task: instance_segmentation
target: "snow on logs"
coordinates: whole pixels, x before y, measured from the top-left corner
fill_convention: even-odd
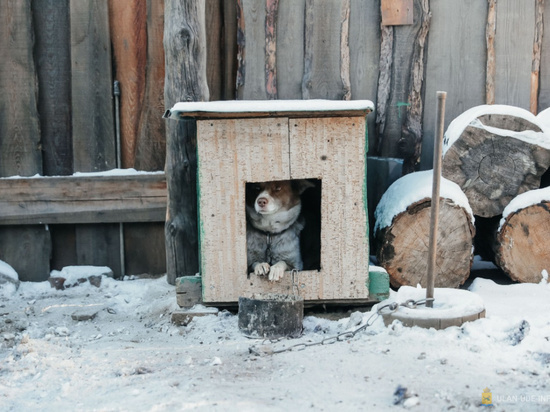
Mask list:
[[[391,284],[395,287],[406,285],[413,286],[420,285],[426,288],[427,276],[429,236],[432,181],[432,170],[408,174],[394,182],[382,197],[375,211],[375,226],[374,231],[378,245],[377,256],[379,264],[385,268],[389,275]],[[473,220],[473,214],[466,197],[458,185],[444,178],[441,181],[439,226],[438,230],[435,281],[435,287],[458,287],[469,277],[473,256],[473,238],[475,231]]]
[[[445,134],[443,149],[442,176],[458,184],[467,196],[475,216],[491,217],[500,215],[511,200],[521,193],[539,188],[541,177],[550,166],[550,135],[543,131],[543,122],[528,111],[516,107],[501,105],[482,105],[468,110],[456,118],[449,126]]]
[[[496,241],[494,246],[496,262],[511,279],[521,282],[538,283],[543,279],[548,280],[548,272],[550,272],[550,249],[547,236],[550,232],[550,188],[534,190],[522,194],[513,199],[505,209],[496,236]]]

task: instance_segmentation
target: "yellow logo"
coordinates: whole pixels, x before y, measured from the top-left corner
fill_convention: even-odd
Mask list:
[[[493,405],[492,404],[492,393],[491,393],[489,388],[485,388],[483,391],[482,396],[482,405],[487,406]]]

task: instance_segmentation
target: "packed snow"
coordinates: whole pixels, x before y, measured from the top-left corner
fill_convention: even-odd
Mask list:
[[[9,282],[2,284],[3,296],[0,305],[0,411],[51,411],[68,410],[91,411],[301,411],[377,411],[410,409],[421,411],[480,411],[484,389],[490,390],[495,411],[549,411],[550,405],[550,287],[546,280],[538,284],[513,284],[501,276],[493,265],[476,259],[479,277],[470,282],[469,290],[486,308],[486,318],[443,330],[408,328],[396,321],[387,328],[371,308],[328,314],[321,311],[305,314],[303,335],[297,339],[272,342],[246,338],[238,329],[238,315],[227,311],[196,318],[187,326],[175,326],[170,319],[177,307],[174,287],[167,283],[166,278],[125,278],[119,281],[103,275],[99,287],[86,282],[61,290],[52,289],[49,282],[34,283],[22,282],[16,291]],[[280,353],[272,353],[300,343],[313,344],[348,330],[356,330],[369,322],[369,326],[356,334],[331,344],[307,346]],[[81,268],[69,268],[62,273],[79,278],[95,271]],[[390,298],[400,300],[408,297],[392,291]],[[406,294],[423,292],[408,287]],[[261,352],[250,348],[265,348]]]
[[[547,131],[545,116],[539,118],[528,111],[518,107],[506,105],[480,105],[467,110],[453,120],[449,125],[445,133],[442,150],[443,156],[459,137],[467,126],[471,126],[484,129],[493,134],[499,136],[508,136],[528,143],[537,145],[550,150],[550,135]],[[533,130],[526,130],[518,132],[485,125],[477,118],[488,114],[498,114],[512,116],[525,119],[539,127],[544,132],[537,132]]]
[[[419,172],[411,173],[400,178],[393,183],[383,195],[375,211],[375,224],[374,231],[375,233],[380,230],[391,225],[394,217],[403,212],[414,203],[424,199],[431,199],[432,195],[433,174],[433,170],[428,170]],[[448,199],[468,212],[473,224],[474,216],[466,196],[459,186],[455,183],[445,178],[441,177],[440,186],[440,198]]]
[[[351,101],[337,100],[312,99],[310,100],[269,100],[261,101],[253,100],[249,101],[245,100],[223,101],[197,102],[180,102],[175,104],[169,112],[169,118],[179,119],[180,114],[185,113],[205,112],[206,113],[258,113],[275,112],[279,113],[290,112],[320,112],[344,110],[344,111],[363,110],[374,111],[374,105],[372,101],[368,100],[349,100]]]

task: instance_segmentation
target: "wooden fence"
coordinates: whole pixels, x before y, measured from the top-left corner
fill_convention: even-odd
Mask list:
[[[69,175],[77,171],[99,171],[114,168],[120,153],[121,166],[145,170],[163,170],[165,161],[166,124],[160,114],[176,100],[218,99],[370,99],[376,103],[376,111],[368,117],[369,155],[404,159],[403,171],[431,167],[436,90],[448,91],[446,123],[470,107],[486,103],[511,104],[537,112],[550,106],[550,36],[544,36],[543,29],[550,16],[550,3],[543,0],[208,0],[6,0],[0,2],[0,176]],[[120,245],[126,250],[126,274],[165,271],[163,223],[133,223],[124,225],[124,242],[120,242],[118,223],[96,225],[68,224],[0,226],[0,258],[15,267],[23,279],[43,280],[51,270],[70,264],[106,264],[121,274]],[[169,78],[163,49],[164,21],[172,18],[164,9],[201,3],[195,12],[203,27],[198,44],[205,48],[206,65],[199,67],[209,86],[206,96],[185,82],[181,90],[167,90],[168,101],[164,102],[164,80]],[[113,84],[115,79],[121,82],[120,119],[121,150],[117,154]],[[176,32],[184,41],[198,36],[183,24]],[[196,264],[178,268],[176,275],[195,274]],[[195,233],[186,233],[184,242],[193,246]],[[182,46],[181,54],[197,52]],[[397,9],[410,11],[400,16]]]

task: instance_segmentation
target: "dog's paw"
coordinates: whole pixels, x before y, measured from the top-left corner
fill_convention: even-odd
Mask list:
[[[254,274],[258,276],[264,276],[269,274],[270,272],[270,265],[266,262],[262,262],[264,263],[256,263],[254,266]]]
[[[286,271],[288,267],[287,265],[284,261],[280,261],[273,265],[270,270],[268,279],[271,281],[279,281],[284,275],[285,269]]]

